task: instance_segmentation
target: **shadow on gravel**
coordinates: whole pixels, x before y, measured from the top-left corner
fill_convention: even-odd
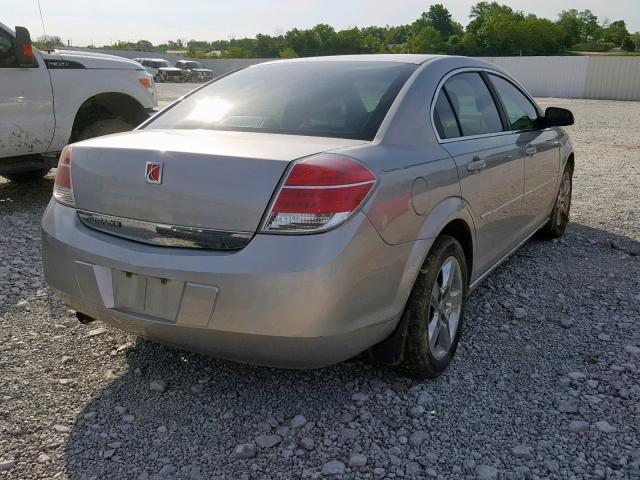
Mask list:
[[[121,351],[115,345],[111,356],[126,355],[125,371],[91,399],[76,419],[65,447],[66,470],[71,480],[95,478],[198,478],[224,474],[229,478],[270,477],[272,473],[301,475],[303,467],[316,472],[331,458],[347,462],[350,452],[362,448],[369,456],[387,459],[388,438],[405,450],[416,451],[407,438],[416,430],[426,430],[429,447],[462,462],[447,446],[451,440],[461,442],[466,451],[480,452],[477,457],[505,469],[512,457],[500,458],[486,452],[485,434],[491,431],[495,442],[505,442],[511,447],[514,421],[548,415],[554,418],[558,376],[570,371],[597,367],[602,352],[592,343],[607,311],[623,317],[633,311],[632,299],[613,299],[607,273],[626,269],[632,288],[637,288],[639,243],[634,240],[574,223],[562,240],[552,242],[535,238],[528,242],[508,261],[495,272],[470,296],[465,333],[456,359],[446,374],[434,381],[422,382],[402,377],[393,371],[353,360],[330,368],[312,371],[288,371],[249,366],[213,359],[140,340]],[[557,435],[547,419],[520,425],[517,437],[528,445]],[[525,307],[528,317],[514,319],[514,307]],[[291,426],[296,414],[306,417],[306,425]],[[359,391],[372,398],[358,398]],[[446,440],[434,432],[446,432]],[[500,405],[509,405],[508,415]],[[242,443],[249,445],[233,453]]]

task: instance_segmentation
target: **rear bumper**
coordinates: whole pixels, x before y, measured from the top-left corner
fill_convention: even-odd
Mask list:
[[[418,267],[413,254],[426,246],[413,243],[391,246],[383,242],[364,214],[360,213],[340,228],[318,235],[287,236],[281,235],[257,235],[244,249],[234,252],[157,247],[126,240],[93,230],[83,225],[74,210],[51,201],[42,220],[43,262],[46,280],[76,310],[138,335],[160,342],[232,360],[279,367],[310,368],[325,366],[350,358],[387,337],[393,330],[403,309]],[[144,278],[182,286],[158,299],[133,311],[120,307],[117,300],[123,271],[133,278]],[[178,290],[175,301],[170,298]]]

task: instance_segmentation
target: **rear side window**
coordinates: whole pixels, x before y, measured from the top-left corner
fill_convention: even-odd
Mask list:
[[[496,75],[489,75],[490,78],[503,104],[512,130],[524,130],[535,129],[538,123],[538,113],[535,107],[527,97],[516,87],[510,82]]]
[[[463,136],[469,136],[501,132],[503,128],[498,110],[488,88],[479,73],[458,73],[445,82],[444,88],[450,100],[458,120]]]
[[[439,135],[441,139],[455,138],[461,136],[459,127],[450,103],[443,89],[441,90],[437,99],[434,111],[434,122]]]
[[[372,140],[401,88],[418,66],[413,64],[376,61],[301,61],[297,62],[278,62],[250,67],[223,78],[198,91],[151,121],[147,128],[160,129],[197,129],[230,130]]]

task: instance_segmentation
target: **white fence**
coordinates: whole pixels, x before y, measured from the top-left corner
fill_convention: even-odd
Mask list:
[[[543,97],[554,97],[640,101],[640,57],[628,56],[566,56],[562,57],[493,57],[485,59],[498,65],[509,72],[523,84],[532,95]]]

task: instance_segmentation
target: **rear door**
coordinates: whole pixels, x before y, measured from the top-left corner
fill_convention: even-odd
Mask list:
[[[468,71],[451,76],[444,84],[437,97],[434,114],[434,120],[442,145],[454,158],[458,171],[462,195],[470,206],[476,227],[476,273],[481,274],[512,249],[517,243],[523,230],[522,207],[521,203],[524,185],[524,161],[522,148],[517,145],[515,136],[504,131],[504,125],[499,109],[485,80],[479,72]]]
[[[528,97],[515,85],[506,78],[490,73],[488,77],[494,86],[503,106],[509,125],[509,129],[515,133],[518,145],[523,149],[525,162],[525,180],[523,202],[523,214],[529,228],[535,228],[549,216],[556,192],[560,165],[560,153],[557,132],[553,129],[540,129],[540,115],[538,109]]]
[[[46,152],[52,139],[55,126],[52,89],[48,72],[43,60],[34,49],[37,60],[37,66],[25,68],[18,65],[15,53],[15,37],[0,26],[0,158]]]

